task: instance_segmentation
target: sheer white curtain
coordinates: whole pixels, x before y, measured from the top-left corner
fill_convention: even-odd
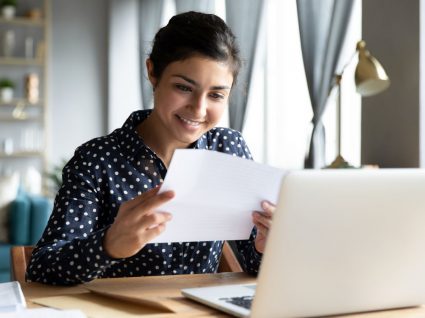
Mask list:
[[[248,104],[248,112],[243,133],[249,145],[254,157],[258,161],[284,168],[301,168],[304,160],[310,123],[312,114],[304,72],[299,37],[296,6],[295,1],[287,1],[271,0],[266,2],[264,19],[265,23],[262,44],[264,48],[262,56],[257,59],[254,68],[254,82],[252,94]]]
[[[148,94],[150,85],[147,80],[147,75],[143,64],[146,56],[150,51],[147,36],[151,35],[151,41],[157,30],[148,30],[142,35],[140,29],[146,22],[139,19],[145,14],[140,14],[140,10],[143,6],[147,10],[160,10],[161,12],[154,11],[155,15],[161,16],[160,27],[166,25],[171,17],[176,14],[176,6],[180,10],[192,10],[212,12],[225,19],[225,0],[177,1],[177,6],[175,0],[161,0],[161,6],[156,6],[156,0],[110,0],[109,35],[108,70],[108,132],[120,127],[132,111],[144,108],[150,108],[151,104]],[[220,122],[220,126],[228,126],[228,113],[226,113]],[[145,92],[145,98],[142,98],[142,84]],[[147,105],[143,105],[143,99]]]
[[[304,161],[309,142],[309,137],[312,127],[311,121],[312,113],[308,89],[304,71],[298,25],[296,1],[290,1],[268,0],[265,9],[265,26],[259,46],[263,48],[255,62],[253,73],[253,82],[243,134],[246,139],[256,161],[267,163],[279,167],[289,169],[300,169],[304,167]],[[347,68],[343,86],[343,104],[344,110],[342,126],[342,139],[344,150],[344,157],[355,165],[360,159],[360,99],[356,94],[352,76],[352,70]],[[341,60],[347,61],[353,52],[355,45],[361,34],[361,0],[356,0],[353,9],[353,13],[344,45]],[[336,126],[335,103],[331,101],[324,115],[323,121],[326,128],[326,161],[331,162],[335,157],[335,132]]]
[[[120,127],[131,112],[142,107],[139,56],[140,56],[138,27],[139,23],[138,10],[138,0],[110,0],[109,41],[108,64],[108,123],[107,128],[108,132]]]

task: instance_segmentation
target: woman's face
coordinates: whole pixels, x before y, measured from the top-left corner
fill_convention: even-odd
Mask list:
[[[147,62],[149,78],[154,88],[154,115],[161,127],[162,132],[170,142],[186,145],[191,144],[207,131],[216,126],[228,104],[228,100],[233,81],[233,75],[229,66],[225,63],[213,60],[200,56],[194,56],[187,59],[170,63],[164,70],[159,80],[152,76],[152,64],[149,59]]]

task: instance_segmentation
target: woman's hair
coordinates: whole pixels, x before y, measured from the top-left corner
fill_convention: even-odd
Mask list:
[[[164,70],[170,63],[186,59],[198,54],[214,60],[228,63],[233,75],[233,83],[235,83],[241,64],[241,60],[239,56],[239,49],[236,43],[236,39],[231,30],[222,19],[215,15],[190,11],[176,15],[170,19],[169,23],[158,31],[154,39],[152,51],[149,57],[153,64],[153,74],[156,78],[160,78]]]

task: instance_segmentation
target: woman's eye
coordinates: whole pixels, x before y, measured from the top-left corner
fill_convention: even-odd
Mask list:
[[[179,84],[174,85],[177,86],[175,87],[181,91],[186,92],[190,92],[191,90],[191,88],[185,85]]]
[[[211,97],[214,99],[224,99],[224,95],[219,93],[211,93],[210,96]]]

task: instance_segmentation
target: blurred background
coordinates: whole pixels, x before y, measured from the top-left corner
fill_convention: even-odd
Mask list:
[[[337,153],[337,136],[341,137],[341,154],[355,167],[370,165],[382,167],[423,167],[423,126],[420,72],[421,42],[421,0],[399,1],[395,0],[349,1],[312,0],[308,1],[250,0],[108,0],[3,0],[0,7],[15,6],[15,14],[9,17],[6,9],[0,20],[0,89],[6,88],[0,104],[0,179],[19,174],[20,183],[28,192],[49,195],[55,191],[55,178],[60,177],[60,170],[66,160],[70,159],[76,147],[92,138],[104,135],[121,126],[132,111],[151,107],[150,88],[146,79],[144,62],[150,51],[150,42],[158,28],[165,25],[174,13],[192,10],[214,13],[222,17],[232,27],[241,45],[245,71],[233,93],[229,111],[220,123],[242,131],[256,161],[287,169],[321,168],[331,163]],[[367,47],[383,66],[391,81],[390,87],[380,94],[363,98],[357,93],[354,80],[356,44],[361,39],[366,41]],[[333,76],[340,73],[344,75],[341,84],[341,128],[338,132],[336,107],[338,99]],[[322,90],[319,108],[313,102],[316,90]],[[317,140],[312,141],[313,122],[321,127],[316,132]],[[11,85],[14,96],[6,95]],[[337,8],[343,1],[345,8]]]

